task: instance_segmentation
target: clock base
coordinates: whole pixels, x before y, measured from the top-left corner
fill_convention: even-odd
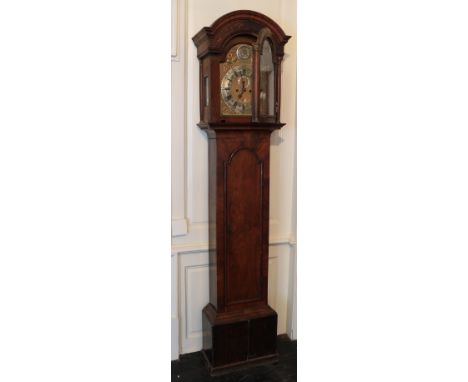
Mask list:
[[[203,321],[203,352],[211,375],[222,373],[252,365],[275,362],[279,359],[276,350],[277,328],[277,314],[270,306],[264,306],[258,309],[224,313],[217,313],[213,305],[209,304],[203,309],[202,317]]]

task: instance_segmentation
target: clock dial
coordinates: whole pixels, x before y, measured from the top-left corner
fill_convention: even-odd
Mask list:
[[[221,93],[224,103],[227,105],[231,112],[238,114],[245,114],[249,115],[251,112],[252,73],[251,69],[245,66],[235,66],[226,73],[221,83]]]
[[[237,52],[237,57],[241,60],[246,60],[250,58],[251,54],[251,47],[248,45],[240,45],[237,49],[236,54]]]
[[[221,115],[237,115],[239,116],[251,115],[252,111],[252,67],[251,46],[244,44],[238,44],[229,51],[226,57],[226,61],[222,63],[220,67],[221,85]]]

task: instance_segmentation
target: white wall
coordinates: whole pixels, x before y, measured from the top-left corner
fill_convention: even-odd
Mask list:
[[[238,0],[234,1],[202,0],[173,0],[172,57],[172,263],[172,359],[178,358],[178,354],[200,350],[202,345],[201,320],[201,310],[208,301],[208,192],[207,137],[195,124],[199,121],[198,76],[198,61],[191,37],[203,27],[211,25],[218,17],[235,10],[250,9],[263,13],[277,22],[292,38],[285,47],[282,78],[282,100],[281,119],[288,125],[272,134],[270,188],[270,246],[269,303],[278,313],[278,334],[287,333],[296,339],[295,320],[295,178],[296,79],[296,3],[290,0]]]

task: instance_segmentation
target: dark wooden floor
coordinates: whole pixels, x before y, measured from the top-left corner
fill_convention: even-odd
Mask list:
[[[181,355],[179,360],[171,362],[172,373],[171,382],[203,382],[207,381],[212,382],[260,382],[264,381],[273,382],[295,382],[297,379],[297,341],[292,341],[284,335],[278,338],[278,348],[279,360],[277,364],[272,364],[252,367],[215,377],[210,377],[207,370],[202,354],[199,352]]]

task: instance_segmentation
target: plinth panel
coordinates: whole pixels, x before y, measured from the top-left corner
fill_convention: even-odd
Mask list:
[[[224,325],[217,325],[212,328],[213,334],[213,345],[216,350],[213,354],[213,365],[217,366],[241,362],[246,360],[248,355],[248,344],[249,326],[247,321],[238,322]]]
[[[250,321],[249,330],[249,357],[252,358],[264,356],[276,353],[277,314],[261,318],[255,319]]]

